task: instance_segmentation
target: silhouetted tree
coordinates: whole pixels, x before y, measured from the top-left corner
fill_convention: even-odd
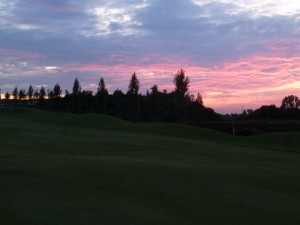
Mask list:
[[[275,119],[280,117],[280,113],[278,108],[274,105],[265,105],[263,106],[262,106],[258,109],[254,111],[254,117],[261,119]]]
[[[300,101],[298,97],[294,95],[290,95],[286,97],[282,100],[282,103],[281,108],[284,109],[296,109],[300,108]]]
[[[6,100],[9,100],[11,95],[9,92],[6,92],[5,96]]]
[[[22,100],[26,99],[26,93],[24,89],[20,89],[18,95],[19,95],[19,99]]]
[[[62,90],[59,84],[57,83],[56,83],[53,89],[54,97],[59,98],[61,96]]]
[[[76,77],[73,85],[72,92],[72,93],[70,97],[71,112],[75,113],[79,113],[80,105],[80,101],[81,87],[79,82],[77,78]]]
[[[98,112],[102,113],[106,113],[107,105],[108,91],[107,89],[103,78],[101,78],[98,85],[96,97],[96,108]]]
[[[184,96],[187,91],[188,91],[189,87],[190,80],[189,79],[186,75],[185,77],[185,71],[182,69],[180,69],[175,75],[173,80],[175,87],[175,92],[181,94],[179,95]]]
[[[15,87],[12,93],[14,100],[17,100],[18,98],[18,94],[19,92],[17,87]]]
[[[186,112],[187,104],[187,100],[186,95],[189,88],[190,79],[186,76],[185,75],[185,71],[182,69],[181,69],[175,74],[173,82],[175,86],[175,93],[176,103],[179,121],[184,122],[184,120]]]
[[[39,99],[40,93],[38,89],[36,89],[33,94],[33,96],[35,99]]]
[[[72,108],[71,104],[71,100],[72,96],[68,90],[66,88],[65,90],[65,95],[62,101],[61,107],[63,111],[69,112],[73,111],[70,109]]]
[[[27,94],[29,99],[31,100],[33,96],[34,90],[31,84],[28,89],[28,90]]]
[[[77,78],[75,78],[75,79],[72,90],[72,94],[77,95],[78,93],[79,95],[81,91],[81,87],[79,82]]]
[[[195,101],[195,97],[194,94],[190,94],[192,95],[189,95],[189,99],[192,103],[193,102]]]
[[[40,89],[39,93],[39,97],[40,99],[44,99],[46,95],[46,91],[44,86],[43,85]]]
[[[94,99],[93,92],[91,91],[86,91],[84,90],[80,93],[79,98],[78,113],[89,113],[95,111],[93,110],[94,104]]]
[[[60,111],[60,98],[62,91],[62,90],[59,84],[57,83],[56,83],[53,88],[53,90],[50,90],[50,96],[51,100],[49,100],[49,107],[54,109],[56,111]]]
[[[131,77],[128,87],[128,90],[127,95],[129,99],[129,119],[133,120],[131,121],[136,121],[138,120],[139,110],[139,96],[138,91],[139,93],[140,84],[139,80],[138,80],[135,72],[134,72]]]
[[[153,115],[153,119],[154,121],[158,121],[159,105],[160,97],[160,93],[158,89],[158,86],[157,85],[153,85],[155,86],[151,87],[151,92],[149,96],[150,98],[151,104]]]
[[[101,76],[99,83],[98,84],[97,93],[103,93],[108,94],[108,92],[106,86],[106,85],[103,78]]]
[[[110,115],[119,117],[123,119],[127,119],[128,113],[128,101],[127,96],[120,90],[118,89],[113,92],[112,96],[110,96],[110,102],[109,100],[108,105],[109,110],[108,112]]]
[[[46,91],[44,86],[42,86],[39,91],[39,105],[41,109],[44,109],[45,107],[45,103]]]
[[[55,97],[54,91],[49,88],[48,90],[47,88],[47,93],[48,99],[51,99]]]
[[[118,89],[114,91],[113,96],[122,97],[126,96],[125,95],[121,90]]]
[[[149,94],[156,95],[159,93],[158,88],[158,86],[156,85],[153,86],[149,89],[151,89],[151,93]],[[148,91],[148,90],[147,89],[147,91]]]
[[[139,80],[138,80],[135,72],[134,72],[131,77],[128,88],[130,89],[128,89],[128,93],[129,93],[133,95],[138,95],[139,90],[140,86],[140,84]]]
[[[199,94],[198,92],[197,97],[195,101],[196,102],[201,105],[203,105],[203,99],[200,93]]]

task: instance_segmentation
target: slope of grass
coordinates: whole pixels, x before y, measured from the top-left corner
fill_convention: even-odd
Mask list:
[[[88,114],[80,115],[65,113],[53,113],[24,108],[3,108],[0,112],[3,118],[7,116],[6,120],[10,127],[9,121],[12,116],[14,120],[19,120],[23,122],[33,122],[39,124],[46,124],[82,128],[95,128],[113,130],[133,131],[149,133],[153,133],[177,137],[181,137],[191,139],[203,141],[213,141],[211,142],[250,147],[258,147],[288,151],[293,151],[300,152],[300,133],[294,132],[277,133],[253,136],[249,137],[236,136],[203,128],[192,126],[179,124],[157,123],[138,123],[136,124],[113,117],[105,115],[93,114]]]
[[[0,224],[43,224],[47,225],[62,224],[131,224],[148,225],[206,224],[300,224],[299,208],[300,202],[300,157],[298,151],[299,133],[275,134],[252,137],[234,137],[225,134],[190,126],[171,124],[134,124],[107,116],[99,115],[76,115],[61,113],[49,113],[32,110],[11,108],[0,110]]]

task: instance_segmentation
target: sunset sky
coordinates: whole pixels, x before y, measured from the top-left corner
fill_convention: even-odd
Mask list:
[[[27,89],[31,83],[36,89],[44,85],[50,89],[58,82],[63,89],[71,90],[75,78],[78,78],[83,89],[95,91],[100,78],[103,77],[110,92],[120,89],[126,93],[131,74],[135,71],[141,83],[142,94],[156,83],[160,90],[166,89],[170,91],[174,89],[172,81],[177,70],[183,68],[191,80],[190,93],[202,93],[205,106],[214,108],[218,112],[225,113],[238,112],[250,108],[255,109],[263,105],[275,104],[279,106],[283,97],[291,94],[300,95],[300,0],[120,0],[0,0],[0,83],[1,93],[12,92],[14,87]]]

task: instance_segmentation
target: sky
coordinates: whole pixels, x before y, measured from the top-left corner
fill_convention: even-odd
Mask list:
[[[50,89],[58,82],[63,89],[71,90],[76,76],[83,89],[95,91],[102,76],[111,94],[117,88],[126,93],[131,75],[135,71],[141,83],[141,92],[144,93],[154,85],[158,85],[159,90],[174,90],[173,77],[181,67],[190,79],[190,93],[196,95],[199,91],[203,97],[204,105],[212,108],[221,113],[240,113],[244,109],[256,109],[263,105],[275,104],[279,106],[283,98],[288,95],[300,95],[300,0],[119,0],[0,0],[0,87],[2,93],[11,92],[16,87],[26,89],[31,85],[35,88],[45,87]]]

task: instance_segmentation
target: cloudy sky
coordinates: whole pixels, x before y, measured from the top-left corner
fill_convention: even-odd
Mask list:
[[[83,89],[95,91],[100,78],[104,78],[110,92],[120,89],[126,92],[131,74],[135,71],[141,83],[143,93],[156,83],[160,90],[166,89],[170,91],[174,88],[172,82],[174,75],[178,69],[183,68],[191,81],[190,89],[191,93],[201,92],[205,105],[223,113],[238,112],[248,108],[256,108],[262,105],[275,104],[279,106],[283,97],[290,94],[300,95],[300,0],[119,0],[0,0],[0,86],[2,93],[7,91],[11,92],[15,86],[27,89],[30,84],[37,88],[44,84],[50,89],[58,82],[63,89],[71,89],[75,78],[78,78]]]

